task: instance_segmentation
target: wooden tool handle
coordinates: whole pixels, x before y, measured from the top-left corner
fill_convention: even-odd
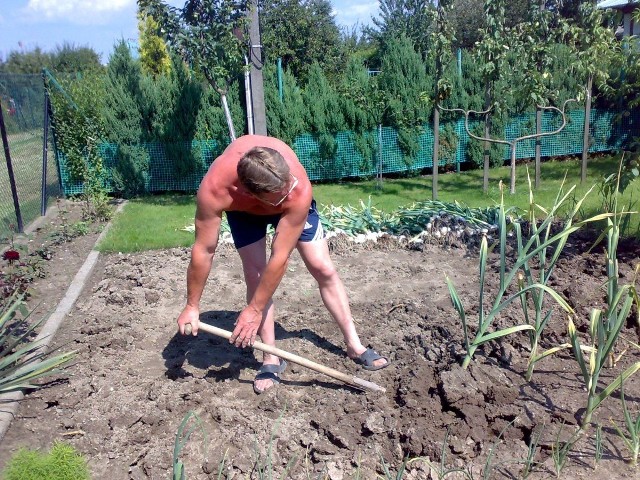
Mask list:
[[[277,356],[286,360],[311,369],[324,374],[353,386],[374,391],[385,392],[386,389],[374,383],[339,371],[269,345],[257,341],[251,346],[255,349]],[[204,323],[199,323],[199,329],[217,336],[228,339],[232,336],[232,332]],[[191,324],[186,324],[184,330],[186,335],[190,335],[192,331]]]

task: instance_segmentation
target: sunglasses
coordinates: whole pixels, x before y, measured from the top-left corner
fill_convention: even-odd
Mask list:
[[[290,175],[293,180],[293,181],[290,188],[289,189],[280,200],[274,203],[260,197],[256,196],[256,198],[267,204],[275,207],[280,205],[280,204],[284,202],[289,195],[294,189],[297,185],[298,184],[298,180],[294,175],[290,173]]]

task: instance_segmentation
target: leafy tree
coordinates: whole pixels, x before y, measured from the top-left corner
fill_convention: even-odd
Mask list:
[[[0,64],[0,72],[4,73],[25,74],[37,74],[41,73],[43,68],[50,68],[51,64],[51,54],[43,51],[40,47],[36,47],[34,50],[27,52],[11,51],[4,63]]]
[[[454,46],[460,48],[473,48],[475,44],[481,40],[482,36],[482,32],[486,27],[486,19],[483,8],[484,0],[452,0],[451,5],[451,13],[448,15],[454,32],[455,37]],[[505,26],[511,28],[521,23],[527,19],[530,0],[513,0],[509,2],[509,7],[505,12]]]
[[[53,52],[45,52],[38,47],[31,51],[25,52],[11,51],[4,63],[0,63],[0,72],[4,73],[27,74],[41,74],[43,67],[57,73],[74,73],[94,70],[99,71],[103,68],[100,62],[100,57],[94,50],[89,47],[76,47],[75,45],[65,42],[62,46],[58,46]]]
[[[377,54],[378,45],[367,34],[366,26],[357,25],[349,27],[341,27],[341,44],[342,54],[345,59],[345,67],[351,60],[355,60],[369,69],[374,66],[375,62],[373,60]]]
[[[590,2],[584,2],[579,7],[578,18],[576,22],[566,24],[562,31],[565,42],[571,49],[574,57],[573,67],[578,75],[583,78],[586,85],[585,117],[581,173],[581,181],[585,183],[590,139],[589,134],[589,123],[593,89],[594,85],[604,91],[608,88],[608,81],[610,77],[610,66],[620,54],[620,46],[615,37],[613,24],[606,21],[605,13]]]
[[[155,77],[170,73],[171,61],[167,47],[159,32],[159,26],[157,21],[152,17],[139,11],[138,16],[139,46],[140,58],[143,71]]]
[[[581,4],[587,2],[595,4],[598,0],[546,0],[546,8],[557,13],[564,18],[571,19],[576,19],[579,15],[579,9]]]
[[[91,71],[100,71],[104,69],[100,61],[100,55],[95,52],[91,47],[76,47],[75,45],[65,42],[62,46],[58,46],[51,55],[51,70],[58,73],[71,73]]]
[[[58,83],[47,74],[45,84],[49,94],[53,110],[52,125],[56,142],[56,148],[64,154],[67,171],[72,182],[81,182],[85,184],[92,182],[99,183],[104,173],[103,161],[96,146],[105,139],[106,134],[102,120],[102,114],[104,107],[104,74],[91,71],[80,77],[67,78],[63,77],[59,79],[62,88],[57,88]]]
[[[495,122],[492,126],[492,116],[490,110],[495,109],[494,115],[499,116],[504,115],[506,95],[497,95],[496,87],[501,78],[506,57],[509,48],[507,44],[508,36],[505,26],[505,0],[484,0],[484,9],[486,20],[486,26],[483,32],[482,40],[476,45],[475,53],[480,67],[480,72],[485,84],[485,121],[483,138],[489,138],[495,131]],[[488,177],[491,164],[500,164],[503,160],[499,150],[491,149],[486,141],[484,147],[484,160],[483,191],[488,191]]]
[[[640,49],[638,46],[640,41],[637,37],[626,37],[622,39],[622,51],[620,55],[612,59],[611,71],[617,73],[617,75],[612,75],[608,82],[610,87],[603,92],[609,102],[614,103],[620,111],[622,118],[628,118],[633,111],[637,112],[640,107]],[[640,24],[640,8],[633,13],[633,21]],[[635,146],[640,149],[640,144]]]
[[[446,7],[442,5],[438,5],[434,20],[435,28],[432,32],[431,47],[430,53],[435,62],[433,109],[433,127],[434,137],[432,179],[432,199],[437,201],[438,193],[438,176],[440,141],[439,142],[440,124],[440,112],[439,107],[442,101],[449,97],[452,90],[452,80],[445,75],[447,65],[451,63],[452,57],[451,42],[454,38],[450,23],[448,22],[446,14]]]
[[[404,36],[409,39],[414,49],[424,57],[428,48],[429,31],[433,28],[432,22],[434,17],[431,11],[435,9],[436,2],[432,0],[380,0],[379,4],[380,8],[379,18],[373,17],[372,22],[374,26],[367,30],[368,34],[381,45],[387,42],[389,38]]]
[[[143,13],[152,17],[158,22],[170,47],[179,54],[188,65],[202,73],[209,83],[220,95],[229,131],[229,136],[234,140],[236,135],[227,99],[227,94],[232,83],[243,71],[245,46],[241,36],[246,27],[247,0],[188,0],[182,9],[169,6],[161,0],[138,0],[138,6]]]
[[[341,50],[341,34],[332,15],[333,8],[329,0],[264,0],[259,3],[261,36],[267,63],[275,64],[278,58],[282,58],[282,65],[304,85],[311,65],[316,61],[325,72],[329,72],[335,76],[343,64]]]

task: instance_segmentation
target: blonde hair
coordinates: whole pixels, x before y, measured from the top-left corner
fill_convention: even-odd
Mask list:
[[[255,194],[275,192],[281,191],[289,181],[290,169],[284,158],[280,153],[273,149],[265,147],[255,147],[245,153],[238,163],[237,168],[237,172],[239,180],[249,191]]]

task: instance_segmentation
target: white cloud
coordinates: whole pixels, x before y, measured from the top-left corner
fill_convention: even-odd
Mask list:
[[[338,18],[340,18],[346,21],[357,20],[369,20],[371,16],[375,16],[378,12],[379,6],[379,1],[372,1],[361,3],[353,3],[343,0],[341,1],[334,1],[334,12]]]
[[[119,12],[136,4],[135,0],[29,0],[24,12],[31,18],[40,20],[44,19],[49,20],[67,20],[71,22],[78,22],[82,23],[91,22],[100,23],[104,18],[102,17]]]

